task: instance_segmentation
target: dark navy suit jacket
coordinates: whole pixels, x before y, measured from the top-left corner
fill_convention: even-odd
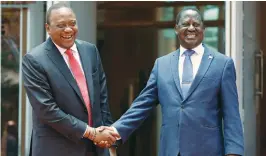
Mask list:
[[[86,129],[86,126],[88,122],[88,113],[80,91],[76,82],[62,56],[50,38],[43,43],[35,48],[24,56],[22,69],[24,81],[24,84],[28,97],[33,109],[33,113],[32,117],[33,121],[32,144],[32,156],[85,156],[87,151],[97,151],[99,156],[104,156],[109,155],[108,150],[95,147],[92,142],[87,139],[83,139],[83,135]],[[76,40],[76,44],[81,60],[87,82],[92,110],[93,122],[93,126],[96,127],[103,125],[111,125],[112,121],[108,103],[106,79],[99,54],[96,47],[94,45],[84,41]]]
[[[234,154],[243,155],[244,151],[243,134],[242,125],[240,117],[236,81],[236,76],[234,64],[232,59],[217,52],[212,51],[204,46],[205,49],[200,66],[186,97],[182,95],[178,72],[179,50],[173,52],[156,60],[147,85],[140,94],[134,101],[129,110],[117,121],[113,125],[118,131],[121,136],[123,142],[127,140],[129,136],[146,118],[154,107],[159,103],[161,107],[162,121],[160,136],[159,156],[177,156],[179,152],[183,156],[222,156],[226,154]]]

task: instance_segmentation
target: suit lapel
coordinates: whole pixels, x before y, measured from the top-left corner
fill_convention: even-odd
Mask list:
[[[179,92],[181,98],[183,99],[182,92],[180,84],[179,73],[179,59],[180,51],[179,48],[176,52],[175,51],[171,57],[171,71],[173,75],[174,81]]]
[[[62,74],[71,86],[75,91],[82,101],[84,105],[85,104],[83,100],[83,98],[77,84],[75,79],[74,78],[63,57],[57,48],[53,43],[51,39],[49,38],[46,42],[46,48],[48,57],[49,57]]]
[[[199,68],[197,73],[187,94],[187,95],[184,99],[184,101],[188,98],[197,87],[204,76],[209,68],[210,65],[214,57],[214,55],[205,45],[204,47],[204,52]]]
[[[80,58],[84,72],[86,78],[88,91],[89,93],[91,107],[93,108],[94,94],[93,82],[92,75],[93,71],[92,69],[93,65],[92,64],[93,60],[93,56],[91,56],[92,53],[86,49],[87,48],[78,41],[75,41],[76,45],[79,52]]]

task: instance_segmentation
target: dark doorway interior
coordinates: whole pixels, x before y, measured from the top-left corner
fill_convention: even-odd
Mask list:
[[[266,78],[266,61],[265,63],[266,57],[266,31],[265,29],[266,25],[266,21],[265,16],[266,12],[265,8],[266,6],[266,2],[257,2],[259,7],[258,12],[257,11],[258,17],[257,15],[259,26],[258,30],[258,34],[260,41],[260,47],[258,53],[260,53],[262,56],[260,67],[259,69],[261,70],[259,81],[261,81],[256,83],[260,85],[256,88],[258,88],[260,93],[259,97],[258,97],[260,101],[259,104],[259,115],[257,120],[258,122],[258,130],[257,137],[259,145],[257,150],[258,156],[265,156],[266,154],[266,113],[264,112],[266,109],[266,93],[266,84],[265,86]]]

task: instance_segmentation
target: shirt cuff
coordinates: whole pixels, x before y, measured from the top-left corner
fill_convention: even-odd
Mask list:
[[[85,138],[86,131],[89,130],[89,126],[87,124],[87,126],[82,138]]]

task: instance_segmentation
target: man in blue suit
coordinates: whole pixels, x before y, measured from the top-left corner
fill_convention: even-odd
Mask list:
[[[173,52],[156,60],[148,81],[146,86],[135,100],[128,111],[117,121],[112,126],[120,135],[123,142],[125,142],[133,131],[139,127],[141,123],[145,120],[151,111],[158,103],[161,105],[162,121],[160,136],[159,156],[234,156],[243,155],[244,151],[242,126],[240,117],[236,81],[236,76],[234,64],[232,59],[208,48],[202,43],[204,35],[204,26],[200,12],[196,9],[192,8],[185,8],[177,15],[175,30],[180,42],[180,48]]]

